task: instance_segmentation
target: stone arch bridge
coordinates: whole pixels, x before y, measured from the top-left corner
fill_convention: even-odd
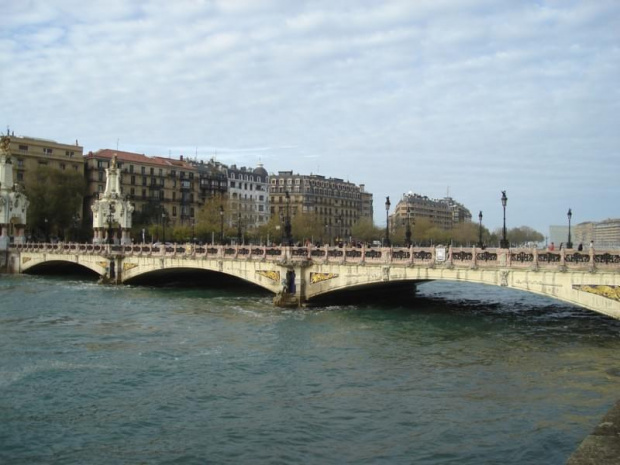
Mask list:
[[[43,265],[52,266],[56,263],[73,263],[89,269],[100,275],[103,281],[120,284],[161,271],[188,270],[207,270],[233,276],[267,289],[276,295],[275,304],[282,306],[302,306],[328,294],[340,291],[365,292],[433,280],[464,281],[506,287],[544,295],[620,319],[620,251],[589,250],[584,252],[571,250],[550,251],[535,249],[487,249],[446,247],[372,248],[228,246],[204,245],[104,245],[60,243],[56,244],[18,244],[10,247],[6,259],[8,272],[25,273]]]

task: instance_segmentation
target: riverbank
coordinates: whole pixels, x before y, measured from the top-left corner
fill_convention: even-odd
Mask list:
[[[589,436],[584,439],[578,448],[568,460],[566,465],[616,465],[620,463],[620,399],[608,412]]]

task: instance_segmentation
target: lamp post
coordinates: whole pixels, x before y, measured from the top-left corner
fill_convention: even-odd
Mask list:
[[[166,240],[165,233],[165,229],[166,215],[165,211],[166,210],[162,211],[162,241],[165,246]]]
[[[76,213],[72,216],[73,236],[73,241],[76,242],[77,230],[78,225],[80,221],[80,215],[77,213]]]
[[[194,243],[196,242],[195,231],[195,218],[192,218],[191,223],[192,221],[192,243]]]
[[[573,245],[571,239],[571,225],[572,211],[570,207],[567,213],[568,221],[568,234],[567,249],[572,249],[573,247]]]
[[[290,214],[290,196],[288,191],[285,192],[286,206],[285,231],[285,244],[291,247],[292,243],[292,230]]]
[[[237,244],[240,245],[241,245],[242,240],[241,221],[241,214],[242,213],[238,212],[238,218],[237,237]]]
[[[224,210],[222,205],[221,204],[219,208],[220,220],[220,245],[223,245],[224,243],[223,229],[224,215]]]
[[[390,246],[389,231],[389,211],[391,203],[390,204],[389,195],[388,197],[387,195],[385,204],[386,214],[386,229],[385,246],[388,247]]]
[[[49,234],[48,223],[48,219],[46,218],[44,219],[45,227],[45,242],[48,243],[49,243]]]
[[[406,240],[405,241],[406,247],[411,247],[411,238],[412,234],[411,230],[410,211],[410,207],[411,206],[407,205],[407,219],[405,236]]]
[[[478,247],[481,248],[483,247],[482,236],[482,223],[483,215],[482,211],[480,211],[478,216],[479,222],[479,238]]]
[[[113,243],[112,238],[112,225],[114,217],[115,209],[114,203],[110,203],[109,205],[107,218],[108,222],[108,244],[112,244]]]
[[[506,195],[506,191],[502,191],[501,204],[502,202],[503,210],[503,224],[502,239],[500,242],[500,248],[509,248],[509,244],[506,235],[507,235],[506,226],[506,207],[507,201],[508,199]]]

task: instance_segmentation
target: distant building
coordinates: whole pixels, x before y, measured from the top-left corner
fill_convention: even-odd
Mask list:
[[[10,136],[10,151],[13,162],[15,173],[14,179],[16,183],[25,183],[26,179],[26,173],[34,171],[39,167],[48,167],[54,169],[72,171],[83,174],[84,170],[83,147],[79,145],[77,140],[72,144],[65,144],[50,140],[24,136],[15,136],[14,134]]]
[[[319,175],[305,175],[295,174],[291,171],[281,171],[276,175],[270,175],[269,203],[271,216],[285,217],[287,208],[286,193],[289,193],[289,213],[291,217],[302,214],[314,214],[325,229],[328,237],[333,238],[339,237],[344,238],[351,236],[351,228],[362,218],[372,219],[372,194],[365,191],[364,185],[359,186],[347,181],[336,178],[329,178]]]
[[[408,219],[416,219],[425,218],[429,220],[431,224],[446,230],[451,229],[457,224],[471,221],[471,212],[465,207],[450,197],[442,199],[430,199],[429,197],[409,192],[411,193],[404,194],[396,206],[390,221],[391,224],[403,224]]]
[[[112,159],[116,154],[118,166],[121,172],[121,195],[129,197],[135,206],[134,215],[147,211],[162,214],[168,224],[189,226],[193,224],[197,208],[203,204],[206,198],[216,194],[224,194],[227,190],[227,177],[221,165],[191,162],[183,159],[183,155],[178,159],[159,157],[151,157],[141,154],[105,149],[86,154],[86,173],[89,207],[104,190],[106,181],[105,170],[109,166]]]
[[[230,210],[229,221],[228,219],[229,226],[240,226],[243,230],[256,228],[269,222],[269,177],[267,172],[261,164],[257,168],[253,169],[244,167],[238,168],[235,164],[225,169],[228,181],[228,199]]]
[[[600,249],[615,248],[620,248],[620,219],[608,219],[598,222],[586,222],[580,223],[571,228],[571,240],[575,249],[581,243],[584,247],[589,246],[590,242],[593,242],[595,247]],[[568,226],[550,226],[550,236],[557,246],[558,241],[566,243],[568,235]],[[560,232],[560,237],[556,234]]]

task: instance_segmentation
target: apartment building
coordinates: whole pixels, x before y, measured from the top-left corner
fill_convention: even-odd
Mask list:
[[[305,175],[295,174],[291,171],[281,171],[270,177],[269,202],[271,215],[285,216],[287,209],[287,192],[289,213],[291,217],[302,214],[315,214],[318,220],[326,229],[326,233],[331,237],[340,237],[345,238],[351,235],[351,229],[361,217],[372,217],[372,194],[365,192],[363,185],[359,186],[344,180],[336,178],[329,178],[319,175]]]
[[[395,207],[394,212],[391,217],[390,224],[402,224],[409,219],[413,220],[421,218],[426,218],[434,225],[446,230],[452,228],[459,223],[470,222],[472,217],[470,212],[467,208],[450,197],[442,199],[429,199],[431,198],[410,192],[403,195]]]
[[[74,171],[83,174],[84,170],[83,148],[76,139],[75,144],[70,144],[60,143],[52,140],[23,136],[16,136],[11,133],[9,148],[13,162],[14,168],[14,179],[16,183],[26,184],[26,174],[35,170],[39,167],[48,167],[53,169]]]
[[[141,213],[151,215],[160,215],[167,224],[189,226],[193,224],[196,211],[210,195],[227,193],[227,180],[221,166],[202,162],[191,162],[181,157],[177,159],[161,157],[149,157],[142,154],[106,149],[90,152],[85,156],[85,171],[88,188],[87,202],[90,206],[105,188],[105,171],[114,156],[117,160],[117,165],[121,171],[121,193],[131,199],[135,206],[134,216]]]

